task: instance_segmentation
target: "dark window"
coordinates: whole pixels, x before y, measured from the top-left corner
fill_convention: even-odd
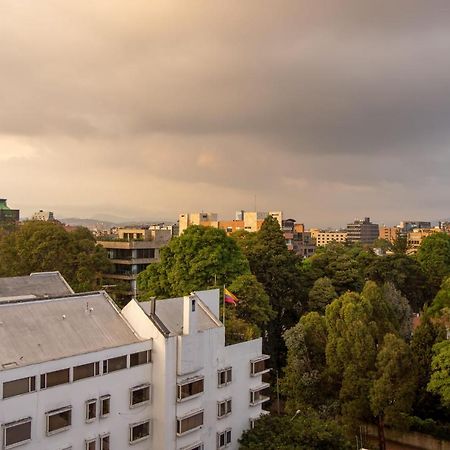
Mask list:
[[[177,419],[177,433],[180,435],[203,425],[203,419],[204,415],[203,411],[201,411],[185,418]]]
[[[219,449],[223,448],[227,445],[231,443],[231,429],[228,429],[223,432],[217,434],[217,448]]]
[[[97,399],[87,400],[85,408],[86,408],[86,410],[85,417],[86,421],[91,421],[95,419],[97,414]]]
[[[104,435],[100,437],[100,450],[110,450],[110,435]]]
[[[178,384],[178,400],[182,400],[189,397],[200,394],[204,391],[204,379],[202,378],[191,382],[187,382],[182,384]]]
[[[47,388],[63,384],[69,383],[70,379],[70,371],[69,368],[51,372],[41,375],[41,389]]]
[[[142,440],[148,437],[150,433],[150,421],[146,421],[141,423],[132,425],[130,427],[130,443],[136,442],[137,441]]]
[[[151,362],[151,352],[149,349],[148,351],[144,351],[131,354],[130,357],[130,367],[132,367],[144,364]]]
[[[88,440],[90,441],[86,441],[85,445],[85,449],[88,450],[96,450],[96,440]]]
[[[220,402],[218,402],[218,418],[221,418],[231,413],[232,407],[232,401],[231,399],[227,399],[227,400]]]
[[[103,372],[106,373],[110,373],[119,370],[127,368],[127,356],[125,355],[109,359],[106,361],[106,372],[105,369],[105,363]]]
[[[232,368],[226,368],[228,369],[219,370],[218,373],[218,387],[220,387],[228,384],[231,383],[232,379]]]
[[[8,423],[3,425],[4,443],[4,447],[2,448],[8,449],[24,443],[31,440],[31,418],[27,418],[16,422]]]
[[[35,376],[29,377],[3,383],[3,399],[18,395],[35,391]]]
[[[47,413],[47,434],[51,434],[68,429],[71,425],[71,419],[72,407],[67,407],[59,410],[53,411]]]
[[[150,399],[150,387],[149,385],[146,385],[137,387],[131,389],[130,396],[130,406],[133,406],[138,405],[142,403],[148,402]]]
[[[104,417],[109,415],[110,411],[110,395],[106,395],[108,396],[104,396],[100,397],[100,417]]]
[[[76,381],[82,379],[99,375],[99,362],[93,362],[95,363],[90,363],[74,367],[73,372],[73,380]]]

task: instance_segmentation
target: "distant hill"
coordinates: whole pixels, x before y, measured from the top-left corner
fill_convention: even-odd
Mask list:
[[[166,220],[162,220],[154,219],[156,220],[140,219],[132,218],[127,220],[126,218],[120,217],[102,215],[102,218],[91,218],[87,219],[83,218],[77,218],[73,217],[69,218],[64,218],[58,219],[62,222],[68,225],[75,226],[83,226],[91,229],[95,228],[99,229],[108,229],[115,226],[121,227],[133,225],[136,226],[146,225],[158,223],[175,223],[175,221]]]

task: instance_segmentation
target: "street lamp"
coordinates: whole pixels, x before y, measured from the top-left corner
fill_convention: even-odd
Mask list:
[[[297,416],[297,415],[301,413],[301,410],[297,410],[293,416],[290,420],[291,421],[293,421]]]

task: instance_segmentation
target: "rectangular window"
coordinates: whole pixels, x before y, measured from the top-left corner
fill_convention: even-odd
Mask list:
[[[86,364],[82,365],[76,366],[73,369],[73,381],[75,381],[87,378],[96,376],[100,374],[100,363],[98,362],[95,362]]]
[[[70,382],[70,370],[68,367],[67,369],[63,369],[51,372],[46,373],[41,375],[40,379],[41,385],[41,389],[49,388],[55,386],[68,383]]]
[[[100,436],[100,450],[110,450],[110,436],[109,434],[105,434],[105,435]]]
[[[100,397],[100,417],[107,417],[110,413],[110,401],[111,397],[110,395],[107,395]]]
[[[4,449],[9,449],[26,443],[31,440],[31,418],[27,418],[2,425]]]
[[[198,377],[189,381],[185,381],[177,384],[178,392],[177,396],[178,402],[188,398],[199,395],[204,392],[204,377]]]
[[[204,415],[203,409],[202,411],[197,412],[185,417],[177,419],[177,434],[180,435],[195,430],[199,428],[203,425]]]
[[[218,408],[217,410],[217,414],[218,418],[222,418],[230,414],[231,414],[232,408],[232,399],[228,399],[217,403]]]
[[[260,386],[254,389],[250,389],[250,405],[253,406],[263,403],[269,400],[268,396],[264,394],[265,389],[267,389],[270,385],[267,383],[265,383]]]
[[[90,440],[86,440],[85,443],[85,450],[96,450],[96,439],[92,439]]]
[[[192,444],[186,447],[184,447],[180,450],[204,450],[204,444],[201,442],[199,443]]]
[[[127,355],[117,357],[113,358],[103,361],[103,373],[110,373],[119,370],[127,368]]]
[[[137,386],[130,389],[130,407],[137,406],[147,403],[150,401],[150,385],[148,384],[144,384],[146,385]]]
[[[150,422],[151,421],[147,420],[146,421],[130,425],[130,443],[134,443],[139,442],[146,439],[150,436]]]
[[[270,371],[270,369],[266,367],[266,362],[264,362],[270,358],[268,355],[264,355],[252,361],[251,362],[251,375],[254,376],[261,375]]]
[[[85,408],[85,418],[86,422],[91,422],[96,419],[97,413],[97,401],[96,399],[93,399],[86,401]]]
[[[3,399],[18,395],[26,393],[33,392],[36,390],[36,377],[32,376],[3,383]]]
[[[231,429],[227,429],[227,430],[217,434],[217,449],[222,449],[229,445],[231,442],[231,437],[232,437],[231,433]]]
[[[130,367],[146,364],[151,362],[151,350],[147,350],[149,351],[144,351],[131,354],[130,357]]]
[[[218,387],[220,387],[228,385],[232,380],[232,367],[224,369],[218,371]]]
[[[46,429],[47,435],[54,434],[69,429],[71,425],[72,413],[72,406],[67,407],[52,411],[46,413]]]

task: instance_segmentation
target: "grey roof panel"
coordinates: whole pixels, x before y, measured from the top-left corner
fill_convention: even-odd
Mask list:
[[[62,298],[0,303],[0,370],[24,366],[125,345],[141,342],[105,293],[98,292],[89,294],[80,294]]]

